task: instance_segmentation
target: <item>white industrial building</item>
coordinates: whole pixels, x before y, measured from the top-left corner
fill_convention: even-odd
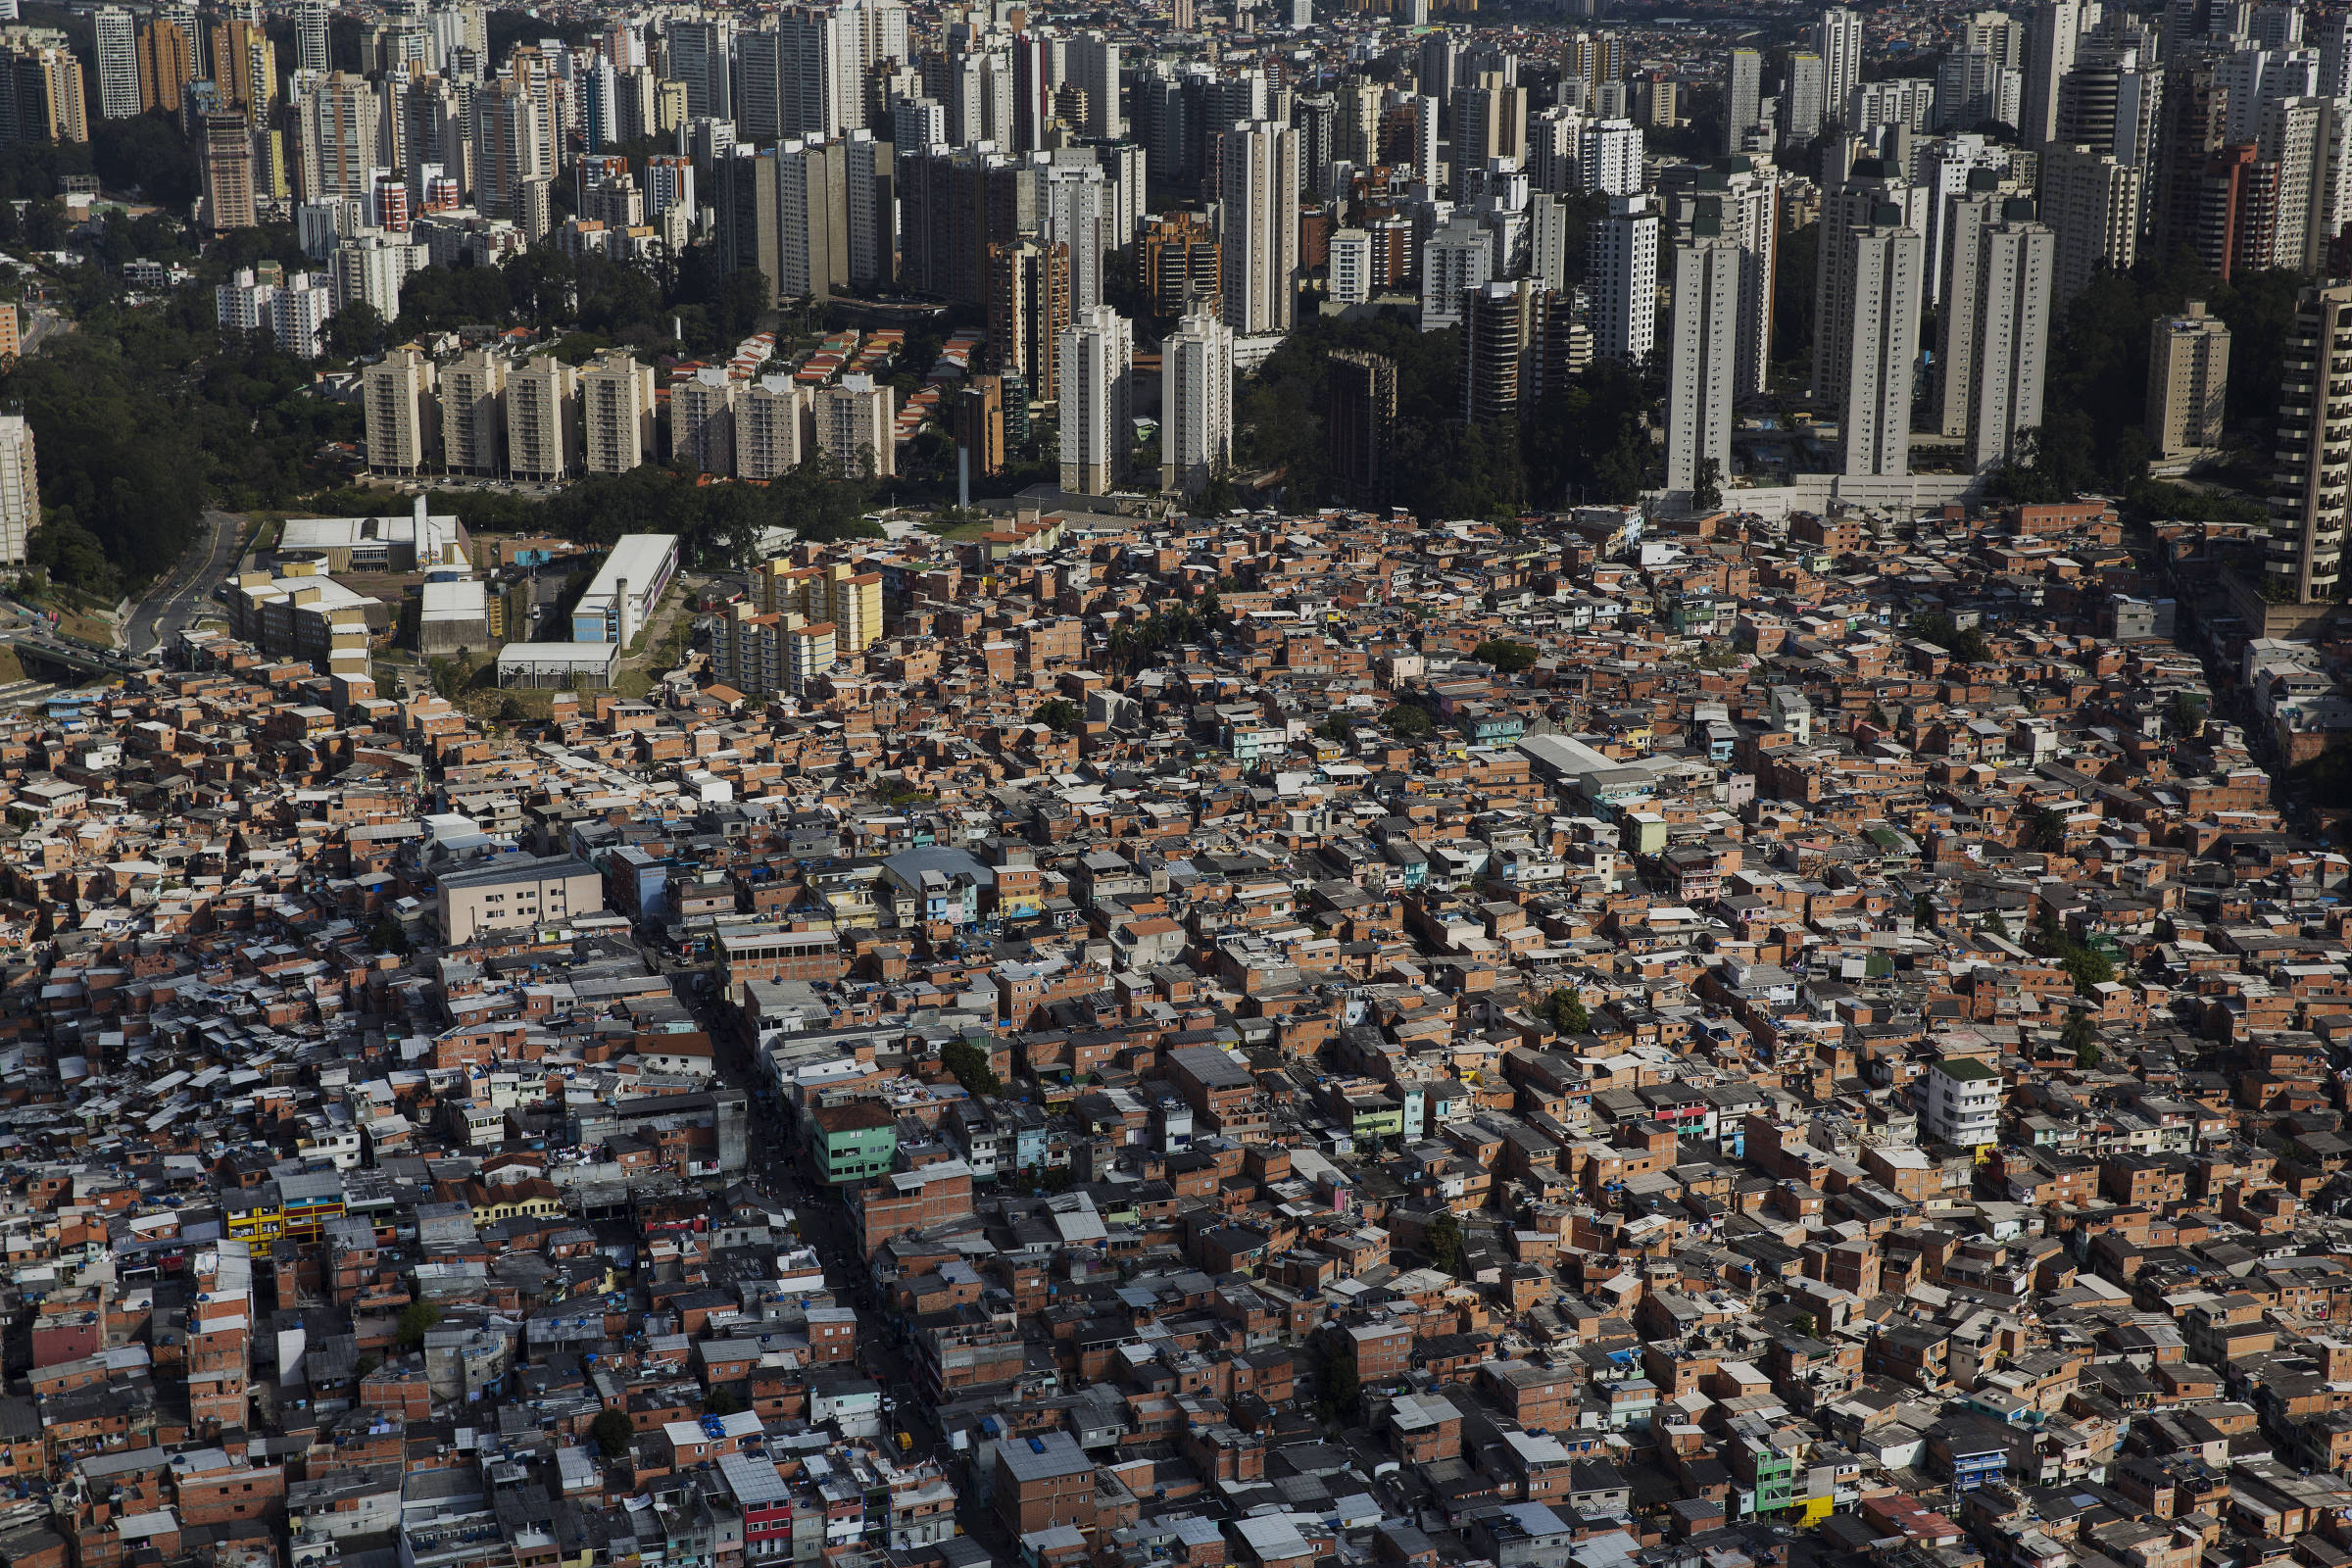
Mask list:
[[[615,643],[624,649],[632,642],[678,570],[678,537],[673,535],[630,534],[617,539],[604,564],[575,607],[572,619],[574,641],[582,643]]]

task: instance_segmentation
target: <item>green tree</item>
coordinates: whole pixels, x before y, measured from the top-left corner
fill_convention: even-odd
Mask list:
[[[440,1322],[442,1314],[438,1307],[428,1301],[414,1301],[403,1308],[398,1320],[394,1341],[404,1351],[415,1351],[422,1348],[427,1332]]]
[[[2053,808],[2037,807],[2030,814],[2026,839],[2028,843],[2046,852],[2056,852],[2064,849],[2068,831],[2066,814]]]
[[[2187,691],[2177,691],[2168,704],[2167,714],[2176,729],[2185,737],[2194,738],[2202,734],[2207,705],[2203,699]]]
[[[1447,1275],[1459,1277],[1462,1258],[1462,1237],[1459,1222],[1455,1215],[1449,1211],[1434,1216],[1425,1228],[1425,1244],[1433,1267]]]
[[[1353,1359],[1352,1349],[1338,1334],[1327,1334],[1322,1338],[1318,1376],[1317,1410],[1329,1425],[1343,1426],[1353,1418],[1361,1396],[1361,1384]]]
[[[402,924],[391,911],[387,910],[381,913],[370,934],[370,942],[375,952],[406,956],[412,952],[412,945]]]
[[[1003,1093],[1002,1081],[994,1070],[989,1051],[968,1039],[959,1039],[949,1043],[941,1049],[941,1061],[966,1091],[974,1097],[992,1097]]]
[[[2060,1046],[2062,1052],[2072,1056],[2077,1067],[2085,1069],[2096,1066],[2101,1058],[2098,1032],[2086,1010],[2079,1008],[2072,1011],[2061,1035]]]
[[[1084,727],[1084,712],[1076,704],[1065,698],[1054,698],[1040,704],[1029,715],[1029,723],[1042,724],[1063,735],[1075,734]]]
[[[1928,893],[1915,894],[1912,906],[1912,914],[1916,927],[1933,930],[1936,922],[1936,906],[1933,899]]]
[[[1505,639],[1493,639],[1481,643],[1473,649],[1473,660],[1489,664],[1503,674],[1515,674],[1532,667],[1540,658],[1539,650],[1527,644]]]
[[[1353,726],[1348,717],[1336,711],[1325,718],[1315,732],[1325,739],[1344,745],[1351,741],[1353,734]]]
[[[1383,717],[1383,726],[1393,738],[1408,741],[1424,738],[1435,732],[1435,720],[1426,709],[1412,703],[1400,703],[1389,710]]]
[[[1717,459],[1708,457],[1701,460],[1698,466],[1692,495],[1692,511],[1703,514],[1714,512],[1722,506],[1722,493],[1720,481],[1720,465]]]
[[[1589,1013],[1578,992],[1571,988],[1555,988],[1535,1008],[1536,1016],[1561,1035],[1579,1035],[1589,1032],[1591,1025]]]
[[[608,1408],[601,1411],[591,1424],[590,1436],[607,1459],[619,1459],[629,1454],[634,1434],[631,1423],[626,1413],[618,1409]]]
[[[386,323],[377,309],[364,300],[354,299],[329,316],[323,325],[327,352],[338,359],[353,361],[373,357],[383,351],[386,339]]]
[[[730,1389],[721,1387],[710,1391],[705,1398],[706,1409],[711,1415],[722,1416],[739,1412],[745,1408],[744,1400]]]

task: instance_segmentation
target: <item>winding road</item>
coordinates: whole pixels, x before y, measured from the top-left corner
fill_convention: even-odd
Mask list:
[[[233,569],[237,545],[242,535],[244,518],[209,509],[203,515],[203,531],[177,564],[136,606],[125,622],[124,647],[133,655],[142,657],[156,652],[167,640],[200,616],[214,587]]]

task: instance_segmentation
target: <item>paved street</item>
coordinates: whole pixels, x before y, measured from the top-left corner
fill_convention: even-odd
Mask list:
[[[130,613],[125,623],[124,646],[135,655],[148,655],[202,614],[214,588],[233,570],[235,551],[243,530],[243,519],[226,513],[208,511],[203,514],[202,531],[178,564],[156,584]]]

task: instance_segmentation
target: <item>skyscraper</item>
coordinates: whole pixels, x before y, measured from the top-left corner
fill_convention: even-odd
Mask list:
[[[1827,66],[1819,54],[1799,51],[1789,55],[1781,104],[1783,145],[1804,147],[1819,135],[1828,116]]]
[[[1160,481],[1162,490],[1189,495],[1197,492],[1230,464],[1232,443],[1233,333],[1211,315],[1201,312],[1186,316],[1163,343],[1160,438],[1162,457]]]
[[[2005,201],[1997,220],[1980,228],[1974,274],[1976,294],[1967,442],[1973,466],[1981,472],[2021,457],[2020,432],[2040,428],[2048,342],[2054,240],[2048,228],[2034,220],[2032,202],[2014,197]]]
[[[1595,353],[1633,363],[1646,359],[1654,348],[1659,216],[1644,195],[1612,197],[1609,214],[1590,226],[1587,281]]]
[[[306,200],[367,197],[369,171],[378,166],[379,102],[372,83],[354,73],[334,73],[310,82],[297,104],[300,131],[300,175],[302,194]]]
[[[690,119],[733,120],[730,63],[730,24],[720,20],[677,19],[669,23],[667,39],[668,59],[667,78],[683,84]]]
[[[1977,320],[1980,298],[1978,269],[1984,255],[1982,234],[1998,220],[2005,197],[1999,177],[1989,168],[1969,171],[1963,190],[1946,198],[1942,215],[1941,306],[1937,318],[1936,379],[1932,412],[1935,425],[1944,436],[1964,437],[1969,430],[1974,405],[1975,358],[1981,335]]]
[[[1555,332],[1554,298],[1533,278],[1483,282],[1464,295],[1463,370],[1463,416],[1472,423],[1492,423],[1530,416],[1544,392]]]
[[[1666,486],[1669,491],[1694,492],[1711,465],[1717,482],[1729,476],[1744,255],[1738,243],[1722,235],[1720,218],[1702,205],[1686,241],[1675,246],[1675,303],[1666,420]]]
[[[1396,419],[1396,363],[1382,355],[1342,349],[1329,355],[1326,416],[1327,463],[1336,490],[1350,505],[1384,510],[1390,503],[1394,485],[1390,459]]]
[[[101,117],[109,120],[135,118],[141,111],[137,34],[131,12],[122,6],[100,6],[93,15],[95,62],[99,80]]]
[[[1091,31],[1069,41],[1064,54],[1069,77],[1085,92],[1087,108],[1082,133],[1095,140],[1121,140],[1126,134],[1126,121],[1121,106],[1121,45],[1100,32]]]
[[[1060,385],[1060,488],[1067,493],[1108,495],[1124,474],[1131,432],[1129,374],[1132,359],[1130,325],[1106,305],[1082,314],[1062,332],[1057,357]]]
[[[2073,69],[2083,24],[2083,0],[2044,0],[2032,12],[2028,31],[2020,140],[2027,148],[2041,148],[2051,143],[2057,134],[2057,116],[2061,87],[2067,73]]]
[[[1856,160],[1842,182],[1822,200],[1816,268],[1814,357],[1810,384],[1816,399],[1835,401],[1851,358],[1847,333],[1854,318],[1852,266],[1856,254],[1844,241],[1849,232],[1873,224],[1882,206],[1893,205],[1900,213],[1910,200],[1907,184],[1881,160]]]
[[[1762,93],[1762,54],[1755,49],[1741,47],[1730,51],[1728,74],[1728,109],[1725,127],[1725,153],[1736,154],[1743,151],[1745,136],[1759,122]]]
[[[330,6],[327,0],[300,0],[295,17],[295,30],[297,53],[297,69],[306,73],[323,74],[331,69],[329,42]]]
[[[1842,472],[1850,477],[1907,477],[1909,415],[1924,270],[1924,242],[1916,232],[1902,225],[1900,209],[1881,203],[1867,225],[1851,229],[1842,241],[1850,256],[1844,271],[1850,280],[1844,336],[1847,348],[1841,416]]]
[[[2216,448],[2220,444],[2226,408],[2230,333],[2225,322],[2207,315],[2205,301],[2189,300],[2180,316],[2161,318],[2153,324],[2145,426],[2155,458],[2171,459]]]
[[[1643,180],[1643,138],[1642,130],[1629,120],[1613,119],[1587,122],[1579,133],[1578,181],[1584,193],[1625,197],[1642,191]]]
[[[2352,445],[2352,349],[2342,345],[2352,342],[2352,283],[2305,287],[2286,340],[2280,369],[2281,402],[2275,457],[2272,530],[2265,564],[2266,597],[2305,605],[2334,601],[2339,595],[2347,529],[2352,526],[2352,487],[2347,486],[2342,452]]]
[[[1822,11],[1814,31],[1814,45],[1825,66],[1824,89],[1829,117],[1843,122],[1849,94],[1862,80],[1862,20],[1858,13],[1842,8],[1832,8]]]
[[[774,162],[777,182],[778,261],[778,298],[827,300],[848,281],[848,220],[846,147],[840,140],[789,138],[779,145]]]
[[[1298,137],[1295,128],[1274,121],[1259,121],[1234,126],[1223,135],[1218,215],[1224,299],[1221,318],[1240,338],[1286,333],[1291,329],[1298,256]]]
[[[192,20],[161,15],[139,26],[137,33],[139,96],[141,112],[163,110],[176,115],[182,111],[187,85],[197,78],[194,24]]]
[[[2132,267],[2136,254],[2141,172],[2119,163],[2112,154],[2079,144],[2052,144],[2043,150],[2037,191],[2041,215],[2056,236],[2055,296],[2061,304],[2082,290],[2102,263],[2120,271]]]
[[[1073,318],[1067,248],[1061,244],[1023,240],[990,246],[987,259],[987,321],[990,341],[997,353],[999,370],[1018,373],[1039,400],[1053,403],[1060,393],[1054,363],[1061,336]]]
[[[241,113],[213,113],[203,116],[202,167],[205,224],[217,233],[256,224],[252,131]]]

